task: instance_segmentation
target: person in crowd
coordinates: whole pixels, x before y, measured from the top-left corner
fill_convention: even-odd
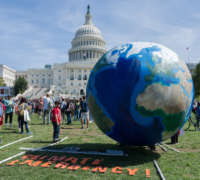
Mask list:
[[[66,103],[64,99],[65,98],[62,98],[61,105],[60,104],[62,118],[63,124],[65,122],[65,118],[66,108]]]
[[[198,130],[199,132],[200,128],[199,125],[200,127],[200,102],[197,102],[196,111],[195,110],[196,122],[196,130]]]
[[[66,104],[66,109],[67,121],[67,125],[71,124],[72,122],[71,118],[71,114],[73,111],[73,104],[72,103],[68,98]]]
[[[82,105],[83,102],[81,97],[79,100],[80,107],[79,110],[79,120],[81,117],[81,111],[82,107],[81,109]]]
[[[60,105],[59,101],[56,101],[55,104],[55,106],[52,111],[52,116],[53,132],[53,142],[56,142],[60,140],[59,137],[60,132],[61,118],[61,111],[59,105],[60,107]]]
[[[180,134],[180,130],[178,130],[171,138],[171,144],[178,144],[178,138]]]
[[[22,97],[19,104],[18,109],[19,116],[19,120],[21,124],[21,132],[19,133],[23,134],[24,132],[24,126],[25,124],[26,133],[28,134],[32,134],[29,129],[28,122],[24,120],[24,111],[27,110],[28,110],[28,106],[26,102],[26,99],[23,97]]]
[[[8,97],[8,99],[3,102],[6,108],[5,113],[5,124],[8,128],[8,125],[11,129],[12,127],[13,117],[14,105],[14,101],[10,99],[12,98]],[[8,117],[9,119],[9,125],[8,122]]]
[[[35,102],[33,101],[31,101],[31,107],[32,105],[31,110],[32,115],[35,111]]]
[[[43,106],[43,100],[41,96],[38,102],[38,112],[40,119],[42,118]]]
[[[151,150],[152,151],[156,151],[156,145],[154,143],[153,145],[149,145],[149,147]]]
[[[18,111],[19,104],[21,100],[21,96],[17,101],[15,105],[15,114],[17,115],[18,125],[18,131],[21,132],[21,123],[19,113],[19,109]]]
[[[0,130],[1,128],[1,127],[3,124],[4,115],[5,111],[5,106],[2,102],[2,100],[0,97]],[[0,136],[0,145],[2,142],[2,140]]]
[[[74,120],[79,120],[79,116],[80,102],[77,100],[75,100],[75,107]]]
[[[2,102],[2,100],[0,97],[0,130],[2,125],[3,125],[4,116],[5,110],[5,106]]]
[[[47,124],[51,123],[50,122],[50,98],[48,93],[43,99],[43,123],[44,125],[47,119]]]
[[[87,129],[89,126],[89,116],[88,105],[86,99],[85,95],[84,97],[83,95],[83,100],[81,108],[81,126],[82,124],[81,128],[83,129],[84,121],[88,122],[87,123]]]

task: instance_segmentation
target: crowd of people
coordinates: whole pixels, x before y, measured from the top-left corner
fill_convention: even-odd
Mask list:
[[[83,129],[85,123],[87,128],[89,127],[89,114],[88,105],[85,96],[79,99],[59,98],[56,99],[48,94],[46,96],[39,99],[31,100],[27,100],[26,98],[22,97],[16,100],[14,100],[9,97],[4,99],[0,98],[0,130],[5,121],[6,128],[13,128],[13,114],[15,113],[17,116],[19,133],[24,134],[24,127],[28,135],[32,134],[29,127],[30,115],[34,113],[37,113],[43,125],[49,125],[52,121],[53,129],[53,142],[59,141],[59,137],[60,129],[61,124],[65,124],[69,125],[72,124],[72,120],[81,122],[81,128]],[[200,102],[194,102],[193,106],[192,111],[195,115],[196,119],[195,129],[199,131],[200,129]],[[180,129],[175,135],[171,137],[171,143],[174,144],[178,143],[178,137],[180,134]],[[154,145],[151,149],[155,149]],[[1,143],[1,137],[0,140]]]
[[[89,121],[90,123],[88,106],[85,95],[79,99],[57,98],[51,97],[49,93],[46,96],[39,99],[31,100],[27,100],[26,98],[22,97],[16,100],[14,100],[9,97],[5,99],[0,98],[0,129],[3,124],[8,128],[13,128],[13,114],[15,113],[17,116],[19,133],[24,134],[24,128],[25,126],[26,133],[30,135],[31,133],[29,126],[30,117],[33,113],[37,113],[43,125],[49,125],[52,121],[53,129],[53,141],[55,142],[59,141],[59,136],[60,128],[61,124],[65,124],[69,125],[72,124],[72,120],[81,122],[81,129],[83,129],[85,123],[87,128],[89,127]]]

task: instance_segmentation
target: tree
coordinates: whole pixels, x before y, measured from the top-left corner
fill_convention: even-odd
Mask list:
[[[192,77],[194,83],[195,97],[199,96],[200,94],[200,64],[199,62],[196,66],[195,71],[194,69],[194,73]]]
[[[20,92],[21,94],[28,88],[28,84],[27,81],[22,77],[18,77],[20,78],[16,79],[14,86],[14,91],[15,95],[19,94]]]
[[[5,83],[2,77],[0,77],[0,86],[5,86]]]

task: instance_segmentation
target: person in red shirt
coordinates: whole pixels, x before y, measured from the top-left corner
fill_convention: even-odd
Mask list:
[[[0,130],[2,125],[3,125],[4,116],[5,110],[5,106],[2,102],[2,100],[0,97]],[[2,140],[0,136],[0,145],[2,142]]]
[[[4,116],[5,110],[5,106],[2,102],[2,99],[0,99],[0,129],[3,124]]]
[[[53,142],[58,142],[60,140],[59,137],[60,132],[61,116],[60,104],[57,100],[55,103],[55,106],[52,111],[52,116],[53,132]]]

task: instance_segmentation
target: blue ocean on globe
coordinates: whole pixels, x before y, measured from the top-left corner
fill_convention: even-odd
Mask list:
[[[185,63],[179,59],[176,53],[164,46],[159,44],[147,42],[135,42],[121,45],[108,51],[101,57],[92,70],[89,79],[87,87],[87,98],[90,111],[98,127],[107,135],[121,144],[141,146],[150,145],[163,141],[175,134],[184,124],[189,118],[193,101],[193,82],[189,71]]]

